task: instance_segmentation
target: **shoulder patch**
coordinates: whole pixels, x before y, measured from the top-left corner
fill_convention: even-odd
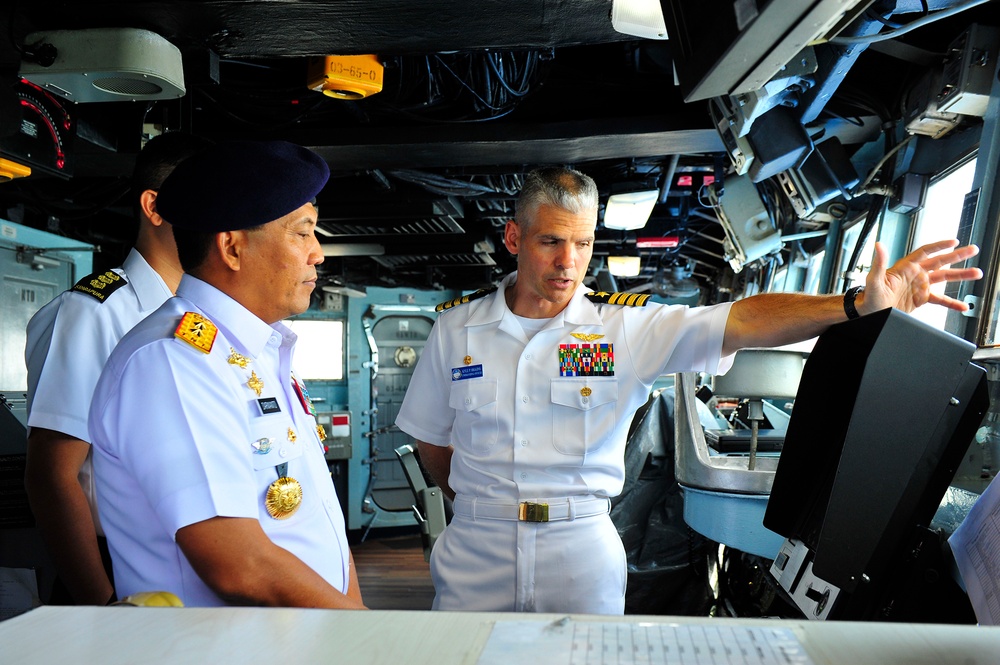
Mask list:
[[[586,298],[592,302],[600,304],[610,304],[615,305],[644,307],[652,294],[645,294],[622,292],[616,292],[612,293],[604,292],[593,292],[586,294]]]
[[[102,273],[94,273],[85,277],[76,283],[70,290],[83,293],[92,297],[103,303],[112,293],[127,284],[127,280],[122,276],[115,272],[110,270]]]
[[[488,289],[480,289],[468,295],[458,298],[440,303],[435,308],[435,312],[441,312],[486,296],[498,290],[496,286]]]
[[[195,312],[186,312],[174,332],[174,336],[186,342],[206,354],[210,353],[218,331],[217,327],[207,318]]]

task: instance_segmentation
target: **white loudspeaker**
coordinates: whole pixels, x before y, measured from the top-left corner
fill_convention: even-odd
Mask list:
[[[64,30],[32,33],[26,37],[25,44],[30,46],[47,43],[55,47],[57,54],[54,62],[48,66],[26,61],[21,64],[20,76],[50,92],[76,103],[117,101],[134,101],[178,98],[185,94],[181,52],[164,38],[147,30],[128,28],[100,28],[81,30]]]

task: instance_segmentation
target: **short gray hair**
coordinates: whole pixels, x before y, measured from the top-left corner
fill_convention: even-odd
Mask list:
[[[516,206],[515,220],[523,229],[528,227],[534,220],[540,206],[549,205],[576,214],[591,210],[597,211],[599,203],[599,195],[597,185],[592,178],[576,170],[565,167],[548,167],[531,171],[526,176]]]

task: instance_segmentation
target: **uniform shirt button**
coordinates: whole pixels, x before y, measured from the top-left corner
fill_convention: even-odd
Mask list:
[[[525,396],[522,396],[522,402],[527,403],[529,399],[527,395],[523,395]]]
[[[279,456],[283,458],[288,456],[288,452],[286,448],[282,448],[280,449],[279,450]]]
[[[523,480],[527,479],[527,474],[525,473],[521,473],[520,476],[521,479]]]
[[[467,397],[464,401],[466,405],[467,404],[471,404],[472,403],[472,399]]]
[[[532,358],[531,354],[525,354],[524,358],[525,360],[529,360]]]
[[[521,446],[523,447],[528,445],[528,441],[526,439],[522,439],[520,442]]]
[[[583,403],[586,404],[589,402],[589,398],[587,397],[583,397],[582,400]]]

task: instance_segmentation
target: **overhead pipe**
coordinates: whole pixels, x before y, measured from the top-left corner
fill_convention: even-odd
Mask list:
[[[679,153],[672,155],[660,187],[658,203],[662,204],[666,203],[680,157]]]

